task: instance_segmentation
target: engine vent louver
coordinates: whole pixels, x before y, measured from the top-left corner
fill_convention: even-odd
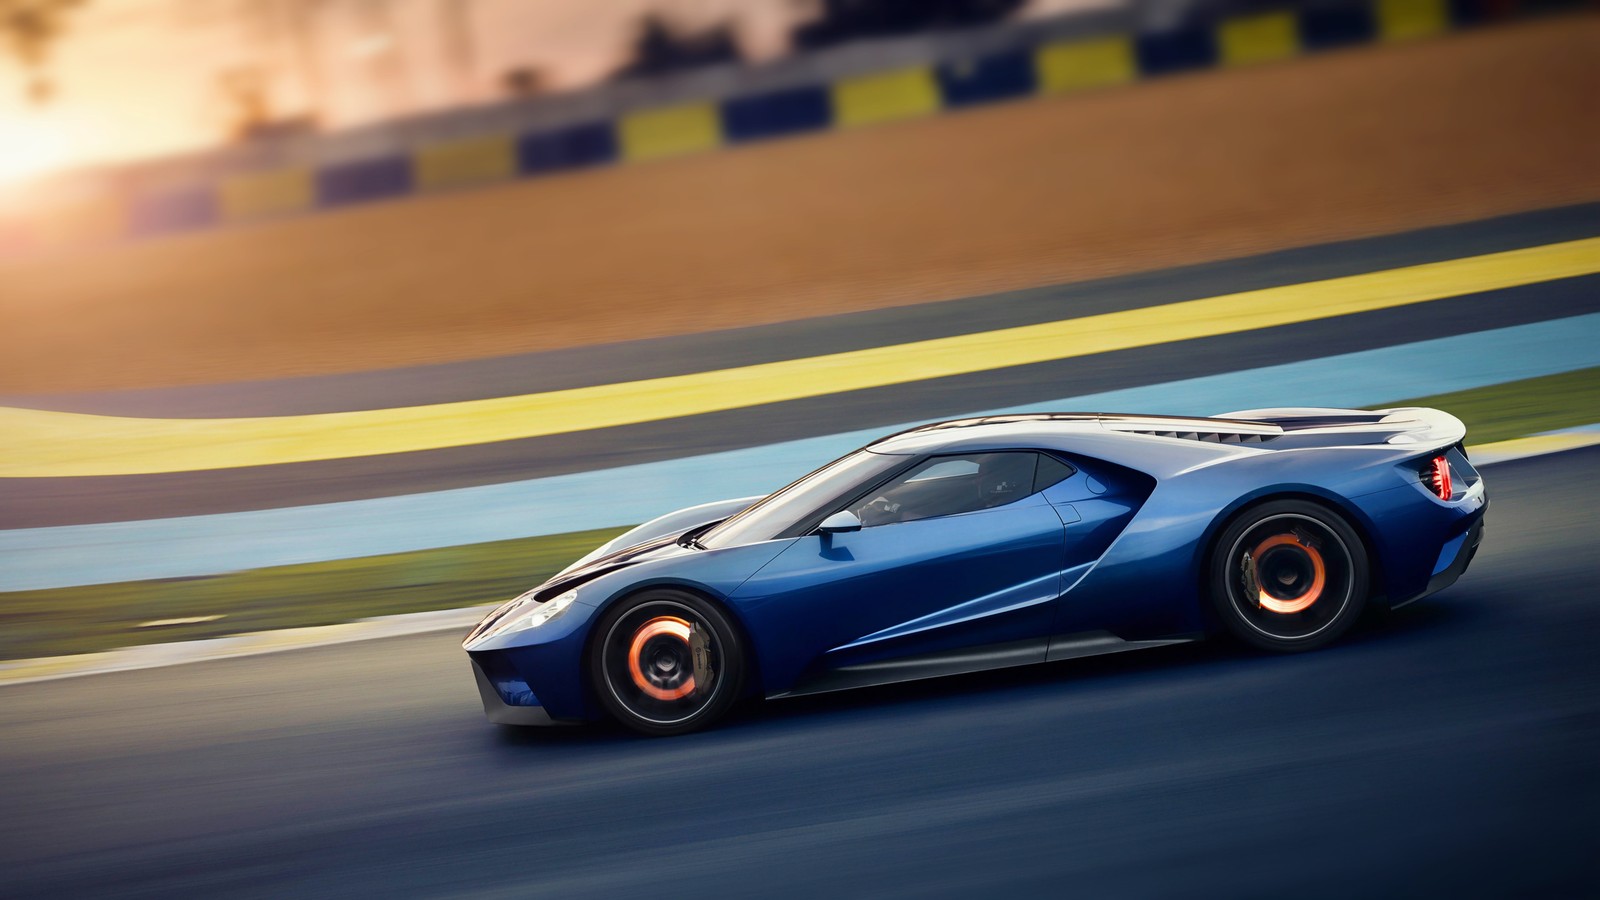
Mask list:
[[[1277,439],[1278,435],[1267,434],[1179,431],[1136,430],[1131,433],[1206,442],[1235,444],[1262,443]]]

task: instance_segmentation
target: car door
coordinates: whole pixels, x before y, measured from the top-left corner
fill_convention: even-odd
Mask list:
[[[860,531],[802,536],[740,587],[733,598],[746,615],[761,621],[762,632],[783,636],[763,651],[761,666],[769,694],[787,691],[800,679],[838,668],[893,658],[1043,638],[1048,633],[1065,557],[1064,519],[1033,485],[1040,467],[1032,451],[930,457],[890,482],[844,504],[863,519]]]

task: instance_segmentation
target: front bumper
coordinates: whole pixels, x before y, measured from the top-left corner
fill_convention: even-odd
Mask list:
[[[486,716],[491,723],[501,725],[534,726],[546,726],[570,724],[553,718],[541,705],[515,705],[507,703],[478,662],[474,659],[471,664]]]

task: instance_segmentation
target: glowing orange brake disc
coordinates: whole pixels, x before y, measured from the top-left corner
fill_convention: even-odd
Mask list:
[[[1301,612],[1313,605],[1320,597],[1325,584],[1325,566],[1322,556],[1317,549],[1294,534],[1280,534],[1269,537],[1256,546],[1250,555],[1252,559],[1260,560],[1265,552],[1278,546],[1294,546],[1304,551],[1311,561],[1313,569],[1312,583],[1298,596],[1286,599],[1273,597],[1258,583],[1258,602],[1261,607],[1275,613],[1290,614]]]
[[[650,620],[640,627],[634,636],[629,650],[628,663],[631,676],[635,686],[647,695],[660,701],[674,701],[692,694],[696,687],[693,673],[687,674],[682,682],[673,687],[662,687],[651,680],[644,670],[641,658],[645,646],[653,639],[664,636],[682,642],[685,660],[689,658],[691,625],[687,621],[674,617],[659,617]]]

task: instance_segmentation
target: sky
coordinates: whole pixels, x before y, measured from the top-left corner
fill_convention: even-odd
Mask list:
[[[29,99],[30,74],[12,55],[0,55],[0,185],[58,170],[197,150],[224,141],[235,115],[224,84],[264,84],[270,110],[278,117],[314,113],[325,128],[337,128],[461,104],[489,102],[504,96],[501,79],[508,69],[534,68],[550,90],[577,88],[601,79],[621,62],[641,16],[657,10],[689,28],[731,21],[746,55],[760,60],[785,53],[789,27],[816,14],[818,0],[89,0],[67,17],[67,31],[47,61],[53,96],[44,104]],[[1117,2],[1113,0],[1033,0],[1026,13],[1034,16]]]

